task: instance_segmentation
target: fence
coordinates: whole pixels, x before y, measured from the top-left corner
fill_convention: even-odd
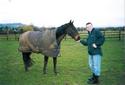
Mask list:
[[[102,31],[102,32],[104,35],[106,39],[114,39],[112,38],[116,39],[121,40],[125,38],[125,31],[118,30],[116,31]]]
[[[125,38],[125,31],[117,30],[115,31],[101,31],[104,35],[107,40],[114,39],[121,40]],[[21,34],[18,33],[0,33],[0,40],[18,40],[19,39],[19,35]],[[79,33],[81,37],[82,38],[86,38],[88,34],[87,31],[83,31],[79,32]],[[70,39],[72,37],[66,36],[65,40],[66,39]]]
[[[0,33],[0,40],[18,40],[19,39],[19,35],[21,34],[18,33]]]
[[[104,30],[105,31],[101,31],[105,37],[106,40],[110,40],[114,39],[121,40],[125,39],[125,31],[118,30],[114,31],[110,31]],[[87,38],[88,34],[88,32],[86,31],[81,31],[83,32],[79,32],[79,33],[82,39],[83,37],[84,39]],[[67,36],[66,35],[66,39],[71,37]]]

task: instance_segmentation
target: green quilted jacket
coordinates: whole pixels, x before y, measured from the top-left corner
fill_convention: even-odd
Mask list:
[[[91,55],[96,55],[97,54],[102,55],[102,52],[101,47],[103,44],[105,40],[105,38],[101,32],[97,29],[95,29],[93,28],[91,32],[88,32],[88,38],[85,40],[81,39],[83,40],[80,40],[80,43],[86,46],[88,46],[88,53]],[[94,43],[95,43],[97,47],[98,48],[94,48],[92,45]]]

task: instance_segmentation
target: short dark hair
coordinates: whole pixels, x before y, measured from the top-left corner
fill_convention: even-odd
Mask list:
[[[92,23],[91,22],[87,22],[86,25],[91,24],[92,26]]]

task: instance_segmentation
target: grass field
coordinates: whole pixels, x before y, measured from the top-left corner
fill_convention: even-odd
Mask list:
[[[18,41],[11,41],[1,40],[0,43],[0,85],[88,85],[86,82],[91,73],[88,66],[87,48],[86,47],[81,45],[73,40],[69,39],[62,41],[61,52],[61,57],[58,58],[57,68],[59,72],[60,73],[56,76],[54,75],[53,68],[52,58],[49,58],[49,60],[47,70],[47,74],[44,75],[42,71],[43,65],[43,56],[40,54],[32,54],[32,58],[35,62],[33,66],[30,68],[29,72],[25,72],[21,55],[18,51],[17,49],[18,47]],[[103,55],[104,53],[102,60],[102,73],[100,79],[101,82],[100,85],[124,85],[125,81],[125,49],[123,41],[113,40],[109,40],[107,41],[106,41],[103,47]]]

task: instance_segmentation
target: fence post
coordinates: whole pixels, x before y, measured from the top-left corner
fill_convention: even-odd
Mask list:
[[[15,31],[13,32],[15,36],[15,41],[17,38],[17,32]]]
[[[119,40],[121,40],[121,30],[119,28]]]
[[[104,29],[103,34],[105,37],[105,31]]]
[[[67,35],[63,38],[66,40],[67,39]]]
[[[7,29],[7,41],[9,38],[9,29]]]

